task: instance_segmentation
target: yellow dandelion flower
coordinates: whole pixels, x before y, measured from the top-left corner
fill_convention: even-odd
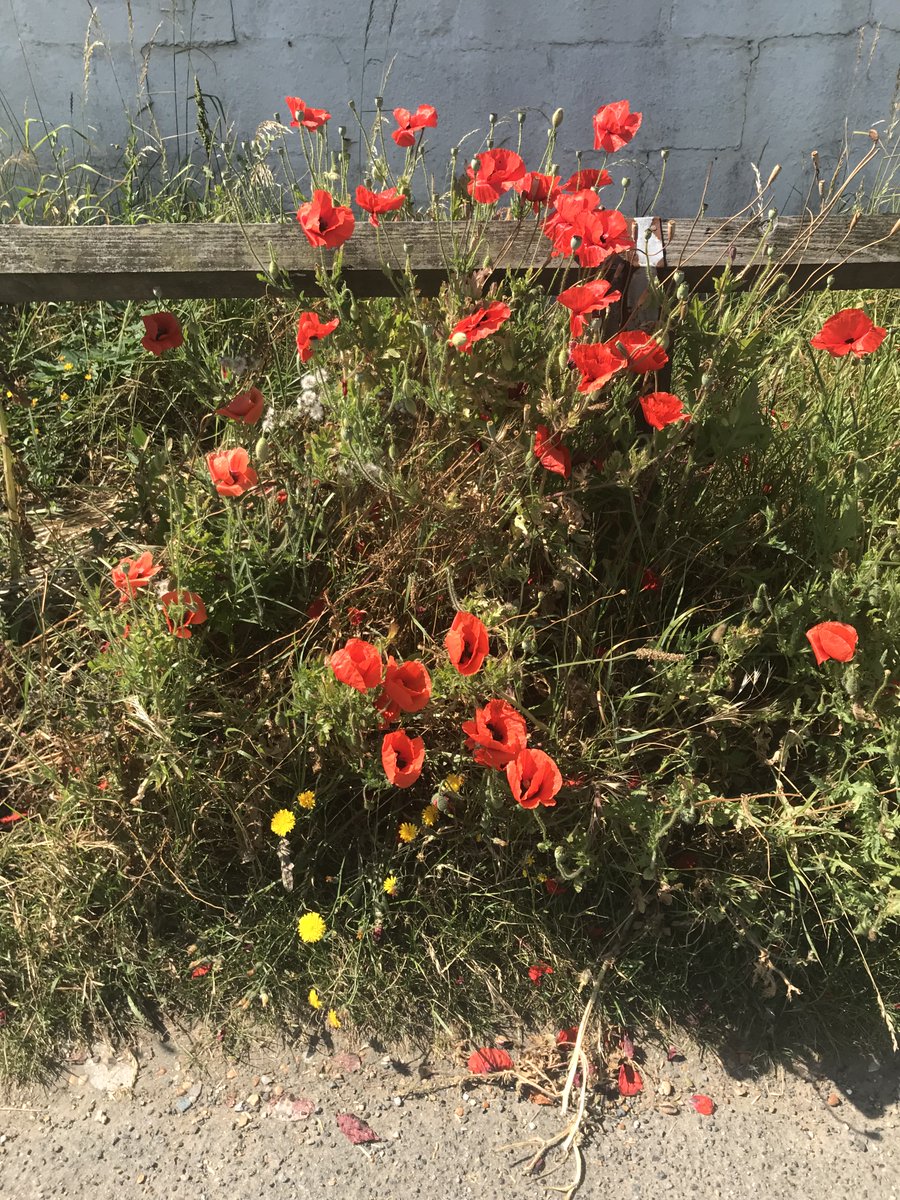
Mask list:
[[[283,809],[276,812],[271,821],[271,831],[279,837],[285,837],[294,827],[296,823],[296,816],[289,810]]]
[[[327,927],[321,915],[313,912],[309,912],[300,917],[297,924],[297,931],[302,940],[307,943],[316,943],[324,937]]]
[[[11,390],[7,390],[6,392],[6,396],[9,400],[10,399],[14,398],[14,394]]]
[[[398,833],[400,841],[408,844],[414,840],[418,833],[418,829],[416,825],[408,822],[405,822],[400,825]]]
[[[308,996],[308,1002],[310,1006],[317,1010],[321,1009],[322,1003],[317,991],[315,988],[310,988]]]
[[[382,887],[385,893],[390,896],[394,896],[396,893],[398,885],[398,880],[396,876],[390,874],[384,881]]]
[[[91,373],[85,373],[84,375],[84,379],[91,381],[93,377]]]
[[[74,369],[74,364],[70,361],[66,361],[64,364],[63,369],[67,371]]]
[[[297,805],[303,809],[312,810],[315,806],[316,802],[316,798],[313,791],[302,791],[297,797],[296,801]]]
[[[62,401],[68,401],[70,397],[68,393],[64,391],[64,392],[61,393],[61,397],[60,397]]]
[[[437,823],[438,817],[438,810],[436,806],[432,805],[428,805],[423,810],[421,816],[421,822],[424,827],[432,827]]]
[[[330,1027],[337,1030],[341,1028],[342,1023],[335,1009],[329,1009],[327,1016],[327,1020]]]
[[[36,397],[32,397],[30,401],[30,403],[32,407],[36,407],[38,403],[38,399]]]
[[[455,794],[459,793],[465,781],[464,775],[458,773],[454,773],[447,776],[444,781],[444,785],[445,789]]]

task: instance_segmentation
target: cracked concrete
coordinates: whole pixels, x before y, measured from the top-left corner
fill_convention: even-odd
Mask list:
[[[559,106],[567,112],[558,143],[562,170],[578,148],[592,161],[591,115],[600,103],[626,97],[646,114],[638,139],[612,162],[614,173],[641,179],[630,194],[639,206],[654,195],[662,148],[672,149],[659,209],[693,211],[708,163],[715,164],[707,203],[722,213],[742,207],[753,194],[752,161],[766,175],[777,160],[783,165],[774,200],[780,204],[806,190],[810,149],[817,149],[825,166],[837,160],[846,130],[864,130],[890,115],[900,59],[897,0],[754,0],[606,0],[563,0],[556,5],[515,0],[350,0],[339,9],[281,0],[164,0],[127,7],[126,0],[59,5],[46,0],[0,0],[11,35],[0,48],[4,99],[14,115],[40,111],[50,126],[69,122],[92,133],[96,164],[108,162],[125,132],[123,106],[137,114],[144,57],[155,118],[164,137],[180,130],[179,149],[189,149],[194,74],[206,93],[219,97],[238,138],[249,138],[261,120],[282,109],[284,94],[297,94],[328,109],[355,134],[346,98],[371,112],[374,93],[384,91],[386,108],[435,103],[441,124],[428,138],[440,158],[463,140],[464,154],[476,152],[490,110],[508,118],[497,130],[500,144],[516,144],[515,109],[527,110],[522,149],[530,162],[541,156],[550,114]],[[89,21],[93,47],[85,86],[84,54]]]

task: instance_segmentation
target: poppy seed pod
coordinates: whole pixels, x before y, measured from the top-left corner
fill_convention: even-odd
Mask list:
[[[681,283],[676,290],[676,298],[679,300],[684,300],[688,298],[690,294],[689,286],[685,283]]]

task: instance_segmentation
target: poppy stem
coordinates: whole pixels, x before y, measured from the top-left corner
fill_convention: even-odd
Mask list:
[[[21,515],[19,509],[19,497],[15,474],[15,460],[10,444],[9,429],[5,406],[0,400],[0,458],[2,458],[2,467],[5,501],[10,529],[10,577],[13,581],[18,578],[19,571],[23,561],[23,537],[21,525]]]

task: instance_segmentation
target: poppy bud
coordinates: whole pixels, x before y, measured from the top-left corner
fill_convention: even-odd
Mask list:
[[[379,95],[375,95],[375,103],[376,111],[380,111],[383,107],[384,101],[383,97]]]
[[[347,131],[345,126],[339,126],[337,131],[339,138],[343,140],[346,136]]]
[[[266,437],[261,437],[257,442],[254,449],[254,458],[261,463],[266,461],[268,450],[268,443]]]
[[[631,181],[630,177],[626,176],[623,176],[620,182],[623,189],[627,189],[630,185]]]
[[[477,174],[479,167],[478,159],[474,158],[470,162],[469,166],[474,174]]]
[[[526,117],[525,111],[520,109],[517,113],[517,119],[520,126],[524,124]]]
[[[564,118],[564,109],[558,107],[553,114],[551,121],[552,130],[558,129]]]
[[[501,364],[504,370],[511,371],[514,369],[516,360],[510,349],[508,347],[504,347],[501,356]]]
[[[751,605],[753,611],[757,613],[761,613],[769,607],[768,597],[766,585],[763,582],[759,587]]]
[[[772,207],[768,212],[767,217],[769,221],[773,221],[777,218],[778,212],[777,208]]]
[[[666,147],[660,151],[660,155],[663,161],[665,161],[668,159],[670,151]]]
[[[582,238],[574,234],[570,240],[570,247],[572,252],[575,253],[579,250],[582,244]]]
[[[492,112],[488,114],[489,119],[489,123],[491,126],[496,125],[498,118],[496,113]]]
[[[350,99],[347,103],[350,111],[356,113],[357,111],[356,105],[354,100]]]

